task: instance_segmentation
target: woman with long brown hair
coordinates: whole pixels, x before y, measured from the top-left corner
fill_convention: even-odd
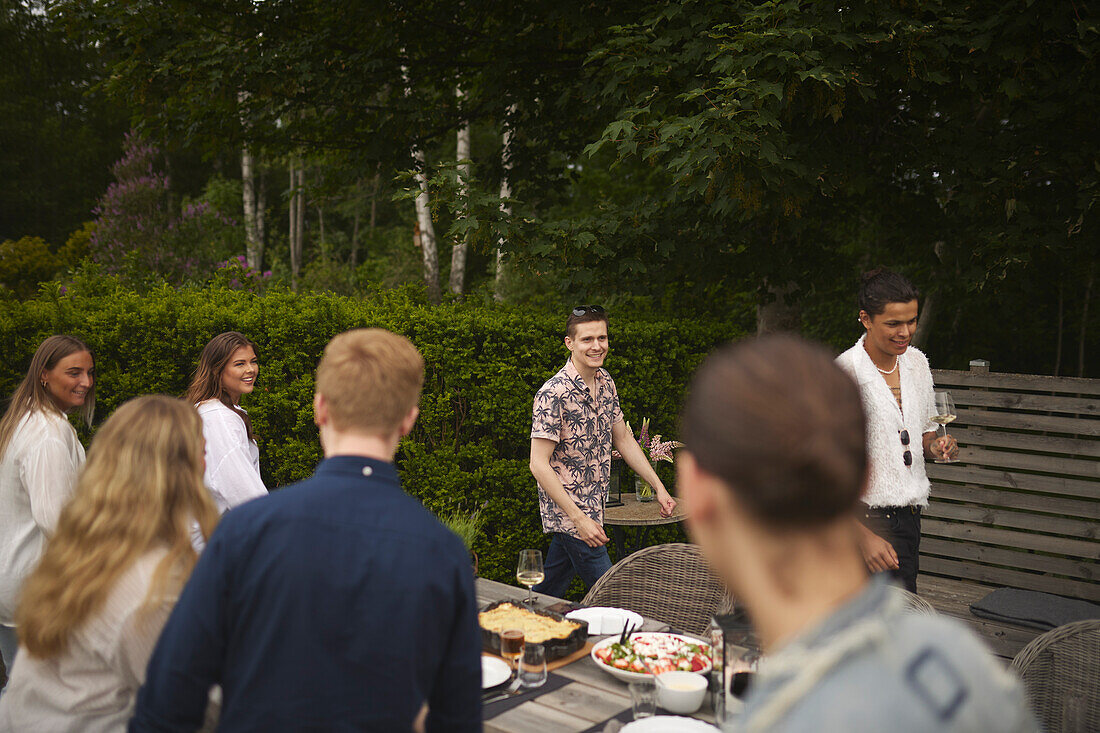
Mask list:
[[[201,423],[190,404],[161,395],[146,395],[125,403],[106,421],[93,440],[87,462],[70,501],[65,505],[39,565],[24,584],[16,615],[21,647],[6,693],[0,700],[0,730],[121,731],[126,727],[154,645],[179,592],[198,558],[191,541],[191,526],[196,521],[207,538],[218,516],[202,483],[203,453]]]
[[[206,447],[205,452],[206,466],[204,480],[220,513],[267,493],[259,472],[259,451],[248,414],[240,405],[242,396],[253,391],[259,368],[256,345],[241,333],[232,331],[217,335],[207,343],[200,355],[199,363],[185,398],[187,402],[194,404],[202,421]]]
[[[87,423],[91,422],[95,401],[95,362],[89,348],[79,339],[65,335],[55,335],[44,340],[34,353],[24,379],[16,390],[0,423],[0,653],[7,669],[11,668],[17,648],[17,637],[13,626],[17,597],[24,580],[38,562],[47,538],[53,531],[63,504],[70,494],[85,458],[84,449],[66,415],[79,409]]]

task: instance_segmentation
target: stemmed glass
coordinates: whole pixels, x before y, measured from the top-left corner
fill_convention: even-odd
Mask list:
[[[542,553],[538,550],[529,549],[520,551],[516,576],[518,582],[528,588],[528,596],[524,604],[530,607],[534,605],[533,586],[540,583],[544,580],[544,569]]]
[[[937,423],[941,426],[943,438],[947,436],[946,426],[957,418],[955,407],[952,398],[948,392],[935,392],[935,414],[930,420]],[[938,457],[933,460],[937,463],[953,463],[958,462],[958,459],[949,457],[945,458]]]

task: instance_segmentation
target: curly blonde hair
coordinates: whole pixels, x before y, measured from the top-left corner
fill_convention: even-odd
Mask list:
[[[145,610],[179,591],[198,558],[191,541],[192,522],[196,520],[207,539],[217,522],[217,512],[203,482],[204,448],[200,418],[190,404],[163,395],[147,395],[130,400],[115,411],[95,436],[73,495],[62,510],[55,533],[49,541],[38,566],[25,583],[15,615],[21,644],[34,656],[48,659],[63,652],[73,631],[102,607],[118,578],[144,554],[159,546],[168,551],[155,570],[145,602]]]

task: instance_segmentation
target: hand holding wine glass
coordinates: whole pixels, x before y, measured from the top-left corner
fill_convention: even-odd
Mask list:
[[[542,553],[538,550],[529,549],[520,551],[517,567],[517,581],[528,588],[528,596],[525,603],[529,608],[534,605],[533,586],[540,583],[544,580],[544,570]]]
[[[930,419],[941,426],[942,434],[940,437],[949,437],[946,430],[946,425],[956,419],[956,413],[953,401],[949,393],[945,392],[935,392],[935,415]],[[934,459],[936,463],[952,463],[959,462],[957,458],[951,456],[948,452],[946,445],[943,445],[943,456]]]

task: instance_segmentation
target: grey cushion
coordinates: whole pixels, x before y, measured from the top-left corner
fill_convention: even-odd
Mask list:
[[[1100,618],[1100,606],[1086,601],[1067,598],[1046,593],[1008,588],[1001,588],[990,593],[979,601],[970,605],[971,612],[978,617],[1045,630],[1049,630],[1076,621]]]

